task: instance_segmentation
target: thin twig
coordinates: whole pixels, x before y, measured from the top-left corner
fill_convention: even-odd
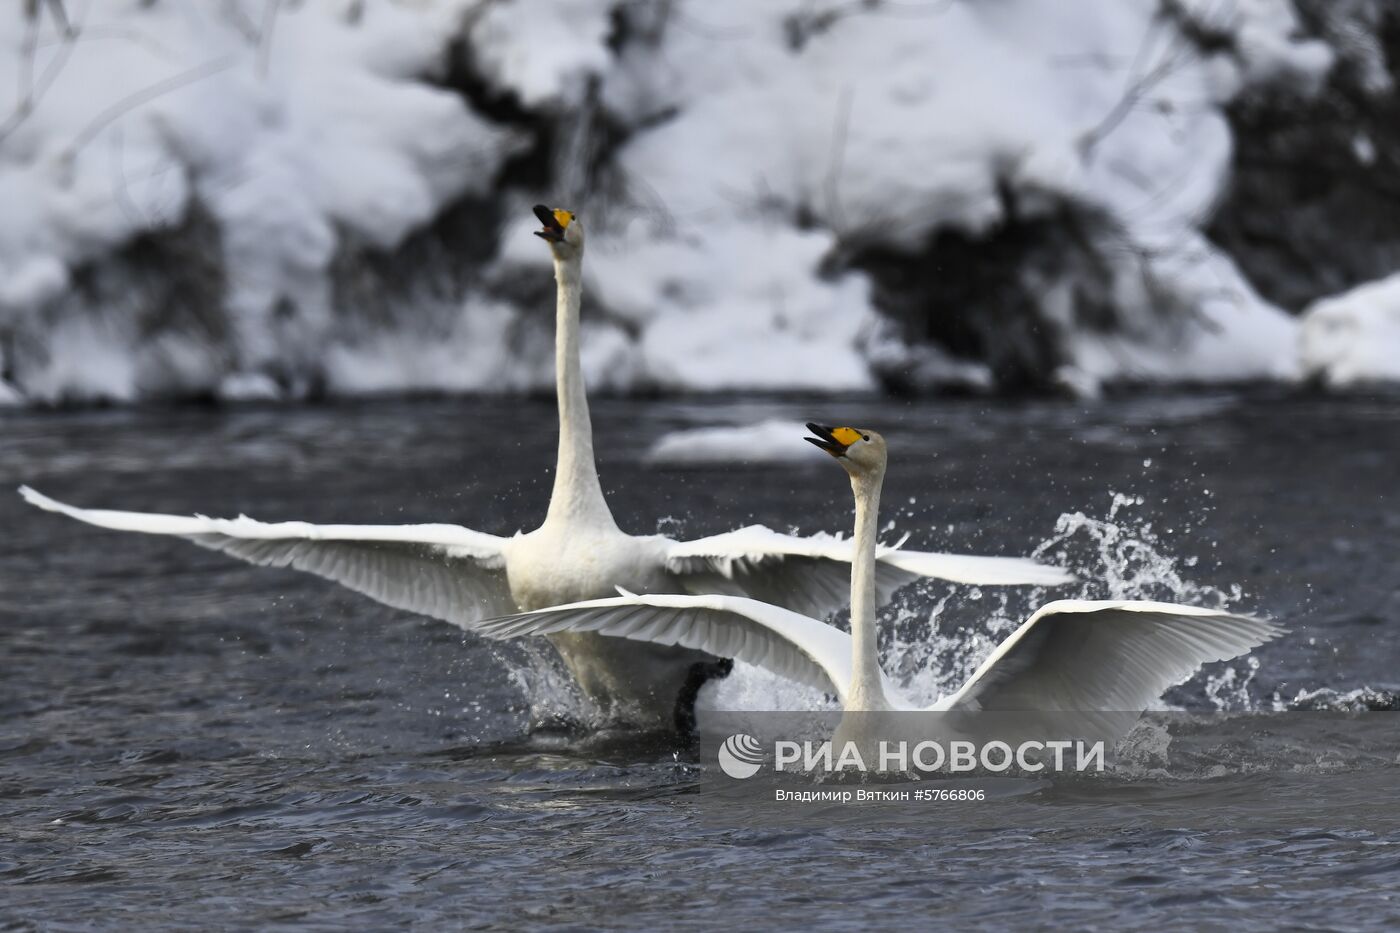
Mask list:
[[[1131,83],[1129,87],[1100,122],[1080,137],[1078,146],[1086,161],[1092,157],[1093,151],[1105,138],[1113,133],[1137,108],[1149,91],[1176,72],[1194,53],[1188,48],[1171,53],[1139,79]]]
[[[119,208],[136,227],[143,228],[154,226],[141,207],[131,195],[124,165],[125,154],[123,126],[119,124],[114,127],[111,135],[112,145],[111,149],[114,198]]]
[[[34,71],[39,43],[40,26],[36,6],[31,5],[26,11],[26,27],[25,36],[21,44],[21,54],[19,64],[19,74],[18,91],[16,104],[17,108],[27,105],[33,94]]]
[[[162,58],[173,61],[178,60],[178,55],[171,49],[140,30],[126,28],[118,25],[101,24],[86,26],[72,37],[75,42],[87,42],[118,39],[129,41]],[[61,35],[58,39],[39,43],[38,48],[43,49],[63,44],[67,39]]]
[[[844,226],[844,215],[841,207],[839,189],[847,145],[854,92],[854,88],[850,84],[842,88],[838,98],[835,119],[833,128],[832,157],[825,180],[828,221],[833,230],[839,232]]]
[[[1147,98],[1151,91],[1199,54],[1182,28],[1176,29],[1171,41],[1156,65],[1143,74],[1142,67],[1163,23],[1167,22],[1168,10],[1163,10],[1151,20],[1127,73],[1124,90],[1114,105],[1101,121],[1081,136],[1077,144],[1086,162],[1092,158],[1094,149],[1124,121]],[[1228,10],[1236,10],[1233,0],[1223,0],[1216,9],[1195,20],[1202,23],[1220,18]]]
[[[46,0],[46,4],[55,23],[58,27],[61,34],[71,37],[76,36],[77,30],[67,15],[62,0]]]
[[[60,158],[69,163],[110,124],[132,110],[159,97],[237,65],[240,55],[230,54],[203,64],[153,84],[109,106],[99,114],[73,139]]]
[[[15,109],[0,127],[0,145],[32,115],[38,104],[50,89],[65,66],[75,46],[79,31],[67,18],[60,4],[56,8],[51,2],[48,7],[51,16],[57,15],[63,18],[57,21],[62,39],[58,50],[40,75],[37,81],[32,78],[37,56],[39,27],[38,7],[33,4],[26,8],[26,15],[29,19],[30,28],[26,33],[21,56],[21,86],[23,92],[17,101]]]
[[[281,7],[281,0],[265,0],[263,15],[258,33],[257,52],[257,73],[260,78],[266,78],[270,62],[274,34],[277,20]]]

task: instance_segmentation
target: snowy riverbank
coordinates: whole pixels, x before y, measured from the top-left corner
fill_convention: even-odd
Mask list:
[[[592,385],[617,391],[1065,388],[1091,394],[1102,382],[1321,378],[1328,385],[1395,377],[1395,327],[1319,325],[1337,315],[1320,304],[1305,323],[1259,295],[1240,266],[1206,231],[1232,180],[1235,143],[1226,108],[1245,94],[1318,95],[1349,50],[1310,25],[1287,0],[1172,0],[937,2],[618,3],[613,0],[216,2],[126,3],[11,5],[0,17],[0,91],[0,401],[18,403],[197,395],[272,397],[405,391],[500,392],[547,387],[551,381],[552,281],[527,208],[538,199],[578,207],[590,230],[584,359]],[[1362,288],[1348,298],[1348,320],[1383,320]]]

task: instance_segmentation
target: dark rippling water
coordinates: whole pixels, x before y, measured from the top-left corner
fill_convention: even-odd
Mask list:
[[[694,751],[597,742],[570,750],[528,741],[521,683],[539,680],[527,649],[490,646],[447,626],[387,609],[315,578],[247,566],[178,541],[105,532],[30,509],[3,493],[0,516],[0,927],[383,926],[820,926],[824,928],[1064,926],[1110,928],[1388,928],[1400,923],[1400,748],[1378,726],[1359,736],[1321,721],[1298,739],[1259,712],[1204,721],[1174,736],[1145,723],[1124,776],[1022,785],[978,809],[824,807],[778,812],[770,801],[716,792]],[[641,456],[656,438],[679,427],[780,418],[857,422],[885,430],[894,452],[885,503],[916,546],[1023,554],[1042,544],[1097,579],[1088,589],[1217,599],[1280,618],[1293,631],[1246,662],[1215,666],[1167,698],[1186,710],[1393,706],[1400,681],[1400,399],[1208,394],[1100,403],[603,402],[594,409],[604,483],[624,529],[698,536],[749,522],[839,531],[850,523],[845,480],[826,462],[720,470],[646,467]],[[26,483],[76,504],[318,521],[390,522],[455,521],[496,534],[531,528],[544,514],[554,442],[552,404],[429,400],[317,408],[0,414],[0,485]],[[1007,622],[1040,596],[919,586],[888,614],[891,663],[909,680],[957,678],[990,610]],[[774,684],[743,671],[705,702],[774,694]],[[1387,725],[1394,713],[1368,711],[1353,719]]]

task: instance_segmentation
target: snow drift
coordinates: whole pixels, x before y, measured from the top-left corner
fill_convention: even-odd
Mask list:
[[[1339,296],[1319,301],[1309,307],[1302,319],[1300,350],[1305,375],[1335,389],[1382,381],[1400,381],[1400,274],[1378,282],[1368,283]]]
[[[590,229],[584,351],[590,384],[612,390],[967,388],[1064,385],[1084,393],[1106,380],[1293,378],[1299,374],[1296,321],[1260,297],[1234,263],[1201,233],[1231,176],[1232,137],[1223,109],[1245,89],[1274,86],[1315,94],[1335,60],[1327,43],[1306,37],[1288,0],[1113,0],[1068,4],[1045,0],[619,2],[615,0],[303,0],[112,1],[99,4],[8,4],[0,14],[1,73],[0,145],[0,401],[21,402],[199,395],[293,397],[314,393],[527,391],[551,384],[548,255],[530,235],[528,205],[540,199],[577,208]]]
[[[644,461],[655,466],[710,466],[723,469],[730,468],[736,461],[748,464],[786,464],[818,461],[828,455],[804,441],[805,427],[804,423],[779,419],[769,419],[757,423],[720,425],[674,430],[657,439],[645,454]]]

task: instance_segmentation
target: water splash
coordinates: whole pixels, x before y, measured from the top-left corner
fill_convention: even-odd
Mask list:
[[[1260,666],[1259,658],[1249,655],[1216,674],[1205,677],[1204,694],[1216,710],[1242,709],[1247,710],[1255,709],[1257,705],[1250,689]]]
[[[1149,717],[1142,717],[1120,742],[1115,750],[1114,770],[1120,776],[1160,779],[1170,777],[1172,735],[1165,722]]]
[[[1225,589],[1195,582],[1186,575],[1199,559],[1174,556],[1151,522],[1134,512],[1146,503],[1142,497],[1114,492],[1104,518],[1092,518],[1083,511],[1061,514],[1052,535],[1032,551],[1032,558],[1070,568],[1080,580],[1072,593],[1039,589],[983,589],[975,586],[946,589],[946,584],[926,583],[906,590],[892,608],[892,636],[886,640],[881,658],[910,703],[925,706],[965,681],[987,655],[1033,611],[1051,598],[1116,599],[1149,599],[1221,608],[1237,605],[1243,595],[1238,584]],[[1209,675],[1197,691],[1212,709],[1255,709],[1259,703],[1250,690],[1259,662],[1247,657],[1234,665]],[[1166,529],[1166,535],[1176,535],[1179,529]]]
[[[836,698],[817,689],[785,679],[763,668],[736,661],[730,676],[723,679],[706,683],[697,699],[697,709],[726,712],[781,710],[786,711],[822,711],[839,709]]]
[[[506,669],[510,680],[529,702],[531,724],[544,724],[555,722],[600,726],[604,724],[601,712],[581,691],[565,666],[556,649],[544,638],[528,638],[512,642],[509,648],[493,644],[493,652]]]
[[[1375,711],[1400,711],[1400,693],[1393,691],[1366,686],[1347,691],[1341,691],[1330,688],[1321,688],[1313,690],[1301,690],[1291,702],[1279,701],[1277,708],[1298,711],[1360,712]]]
[[[1238,602],[1243,595],[1237,584],[1227,591],[1189,581],[1182,570],[1197,567],[1198,557],[1173,558],[1151,522],[1134,518],[1133,511],[1146,503],[1143,497],[1113,492],[1107,517],[1094,520],[1081,511],[1060,515],[1054,534],[1031,553],[1033,558],[1071,568],[1082,579],[1078,598],[1151,599],[1189,603],[1219,609]],[[1178,529],[1168,529],[1167,534],[1175,534]]]

